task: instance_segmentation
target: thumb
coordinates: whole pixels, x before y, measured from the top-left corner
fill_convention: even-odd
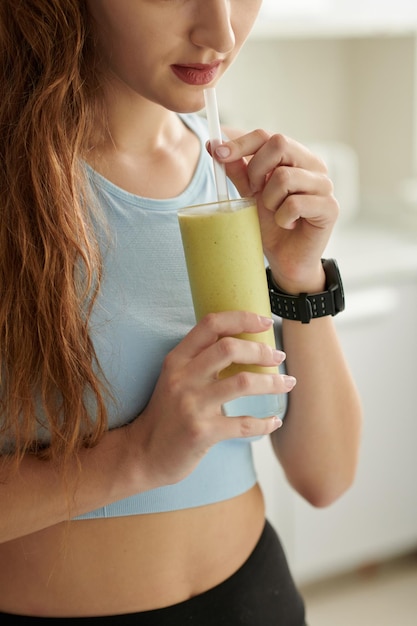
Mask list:
[[[253,193],[250,187],[247,171],[247,161],[243,157],[230,162],[224,162],[230,155],[231,151],[227,143],[223,143],[217,146],[213,155],[209,140],[206,144],[206,148],[210,155],[220,163],[224,164],[226,169],[226,174],[236,187],[242,197],[251,197]]]

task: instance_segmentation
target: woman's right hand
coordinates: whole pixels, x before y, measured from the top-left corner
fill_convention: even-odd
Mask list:
[[[242,372],[227,378],[219,378],[219,372],[232,363],[278,366],[285,358],[285,354],[262,343],[234,338],[239,333],[259,333],[271,327],[273,320],[247,312],[228,312],[206,315],[165,358],[161,373],[150,401],[139,417],[128,426],[131,448],[142,471],[149,472],[147,478],[152,487],[176,483],[190,474],[212,445],[222,440],[266,435],[280,427],[282,421],[274,417],[260,419],[248,416],[226,417],[221,413],[221,404],[239,397],[248,395],[285,393],[293,388],[295,381],[294,377],[271,373],[265,374]]]
[[[241,373],[225,379],[218,378],[218,372],[233,362],[271,366],[279,364],[285,358],[283,353],[276,353],[268,346],[231,337],[242,332],[262,332],[270,327],[271,322],[251,313],[228,312],[210,315],[194,327],[190,332],[167,356],[153,394],[143,413],[129,425],[107,431],[96,446],[80,450],[78,457],[72,459],[74,478],[74,497],[69,497],[67,485],[51,463],[29,454],[24,456],[18,472],[11,474],[9,479],[0,482],[0,542],[11,540],[37,531],[140,492],[179,481],[191,473],[212,445],[221,440],[269,434],[281,424],[272,418],[224,417],[221,413],[221,404],[242,395],[286,392],[294,385],[294,379],[274,374]]]

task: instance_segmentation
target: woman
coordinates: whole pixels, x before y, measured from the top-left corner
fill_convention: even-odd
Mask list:
[[[203,88],[216,83],[237,55],[258,13],[261,0],[3,0],[0,9],[2,103],[0,109],[2,163],[1,184],[1,412],[0,616],[17,624],[60,623],[163,624],[167,623],[303,625],[304,607],[287,567],[278,539],[265,519],[263,497],[254,473],[248,437],[270,434],[275,453],[294,489],[315,506],[329,505],[351,485],[355,474],[360,426],[360,406],[330,315],[304,323],[283,319],[282,328],[288,375],[238,375],[222,381],[216,374],[232,362],[280,365],[285,353],[232,337],[241,332],[262,332],[273,322],[244,311],[213,314],[195,325],[176,216],[179,207],[215,199],[211,157],[204,146],[208,138],[205,121],[193,113],[204,107]],[[321,258],[339,210],[323,163],[301,145],[285,137],[257,130],[246,134],[227,129],[228,138],[213,157],[225,163],[232,195],[256,196],[265,252],[274,280],[286,294],[319,293],[327,287]],[[283,427],[279,418],[223,417],[220,405],[241,395],[290,393]]]

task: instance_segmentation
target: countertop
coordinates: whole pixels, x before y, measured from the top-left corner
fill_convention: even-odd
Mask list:
[[[417,232],[410,232],[392,229],[386,226],[377,225],[364,221],[359,221],[336,228],[323,256],[336,258],[338,262],[346,289],[357,288],[389,282],[412,279],[417,279]]]

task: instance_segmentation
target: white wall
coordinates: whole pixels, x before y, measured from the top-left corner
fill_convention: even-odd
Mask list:
[[[353,37],[349,38],[269,39],[256,38],[248,41],[235,63],[221,81],[218,88],[219,107],[224,123],[248,129],[261,126],[275,132],[283,132],[303,142],[337,141],[346,143],[356,151],[359,159],[363,211],[378,212],[384,220],[392,209],[393,202],[399,210],[402,202],[400,187],[404,179],[417,175],[417,140],[416,133],[417,105],[415,97],[417,79],[416,60],[416,39],[413,35],[395,36]]]
[[[346,51],[339,41],[293,41],[249,40],[235,63],[222,80],[218,88],[219,105],[225,121],[249,128],[260,126],[279,132],[283,132],[305,141],[311,141],[334,138],[345,139],[349,113],[348,86],[345,73]]]

